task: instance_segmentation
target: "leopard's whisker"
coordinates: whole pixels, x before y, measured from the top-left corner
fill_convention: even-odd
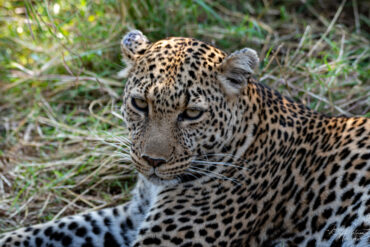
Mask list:
[[[128,150],[123,150],[121,151],[116,149],[118,148],[114,147],[114,150],[110,150],[110,145],[108,146],[107,146],[106,150],[102,149],[96,150],[96,147],[88,147],[89,150],[91,150],[90,153],[91,155],[100,156],[106,156],[110,158],[117,158],[126,159],[127,162],[131,162],[131,157]]]
[[[116,134],[108,132],[103,132],[110,137],[114,140],[115,140],[120,143],[130,145],[132,143],[131,140],[122,136],[120,136]]]
[[[209,153],[205,154],[204,152],[203,156],[205,157],[212,156],[217,156],[228,157],[237,158],[237,156],[231,154],[215,153]]]
[[[108,142],[104,140],[102,140],[102,144],[103,143],[110,146],[117,148],[119,150],[124,150],[125,147],[114,144],[115,143]]]
[[[198,177],[194,174],[190,172],[184,172],[184,173],[177,176],[181,182],[182,177],[181,179],[181,177],[185,176],[183,175],[188,175],[194,177],[195,179],[191,182],[195,182],[200,183],[198,180]]]
[[[227,177],[227,176],[211,171],[197,167],[193,167],[188,169],[191,171],[195,171],[194,172],[196,171],[201,173],[201,172],[206,175],[209,173],[213,174],[217,178],[225,180],[228,180],[240,185],[240,182],[235,179]]]
[[[204,165],[215,165],[213,166],[219,165],[229,167],[233,167],[238,169],[249,170],[248,168],[241,166],[236,165],[231,163],[223,162],[218,162],[210,161],[206,160],[208,161],[197,160],[193,160],[192,163]]]
[[[242,157],[238,157],[234,155],[230,154],[215,153],[211,153],[209,154],[203,154],[203,156],[199,156],[197,157],[203,158],[203,157],[207,159],[207,161],[210,156],[213,157],[219,157],[232,158],[234,160],[242,162],[246,162],[248,160],[244,159],[240,158]]]
[[[121,159],[117,159],[113,161],[117,162],[131,162],[131,159],[123,158]]]
[[[239,184],[241,184],[236,181],[235,181],[232,179],[225,176],[221,176],[220,174],[208,171],[209,170],[201,170],[190,168],[189,171],[193,171],[192,172],[204,175],[212,179],[212,180],[219,179],[224,180],[228,180],[234,183]]]
[[[216,179],[223,179],[221,178],[220,178],[211,174],[201,171],[196,170],[191,168],[188,168],[188,171],[193,172],[193,173],[203,175],[209,178],[214,181]]]

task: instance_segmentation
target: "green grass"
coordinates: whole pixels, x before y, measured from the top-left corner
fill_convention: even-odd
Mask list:
[[[64,1],[0,1],[0,232],[11,230],[21,225],[37,223],[66,215],[123,203],[129,199],[129,192],[135,181],[134,172],[127,155],[127,142],[116,138],[124,138],[128,135],[120,117],[119,110],[124,83],[116,74],[125,67],[121,62],[119,42],[124,33],[133,28],[140,29],[153,41],[169,36],[191,36],[208,42],[229,52],[245,47],[252,47],[258,51],[261,61],[257,73],[262,82],[318,111],[332,115],[361,115],[370,117],[370,67],[368,2],[364,1],[346,1],[343,5],[330,1],[324,5],[312,0],[304,4],[300,1],[261,1],[194,0],[156,1],[152,0],[124,1],[113,0],[97,1],[76,0]]]

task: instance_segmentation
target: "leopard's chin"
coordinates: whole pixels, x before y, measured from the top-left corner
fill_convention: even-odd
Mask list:
[[[180,182],[179,179],[174,178],[170,179],[161,178],[161,177],[155,174],[152,174],[148,176],[145,176],[150,183],[161,186],[171,185],[175,185],[179,183]]]

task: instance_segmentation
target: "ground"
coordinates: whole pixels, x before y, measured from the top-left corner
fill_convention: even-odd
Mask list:
[[[329,4],[324,1],[309,1],[293,3],[282,1],[277,4],[270,1],[211,1],[207,0],[162,2],[150,0],[134,1],[87,1],[81,0],[67,1],[0,1],[0,95],[0,233],[12,230],[22,225],[28,225],[88,210],[93,210],[123,203],[129,199],[129,192],[135,181],[135,172],[128,162],[126,132],[119,113],[124,80],[118,76],[124,65],[121,61],[119,42],[123,34],[131,28],[141,29],[152,41],[168,36],[190,36],[209,42],[227,51],[250,47],[258,50],[261,62],[256,72],[262,82],[318,111],[333,115],[357,115],[370,117],[369,46],[369,21],[367,11],[370,7],[366,1],[345,1]]]

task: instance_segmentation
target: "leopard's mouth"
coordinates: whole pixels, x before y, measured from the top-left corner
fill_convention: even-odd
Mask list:
[[[167,163],[161,165],[157,167],[150,166],[146,161],[139,157],[133,152],[131,152],[130,155],[133,162],[138,172],[140,173],[149,179],[154,178],[155,180],[159,179],[164,180],[173,180],[187,172],[187,170],[192,163],[191,157],[184,159],[180,161]]]
[[[163,170],[158,168],[148,167],[147,165],[139,164],[135,163],[136,168],[138,171],[140,173],[145,177],[151,182],[154,184],[159,185],[174,185],[183,182],[193,180],[197,178],[198,177],[193,174],[192,176],[188,171],[187,173],[187,169],[179,169],[168,171],[167,169],[163,169]]]
[[[163,178],[158,175],[154,173],[150,175],[144,175],[148,180],[149,181],[153,184],[162,186],[165,185],[174,185],[179,183],[181,181],[176,177],[171,179],[169,178]]]
[[[180,168],[176,167],[174,169],[174,166],[178,166],[178,164],[166,164],[158,168],[150,167],[148,168],[150,169],[140,172],[148,178],[159,179],[163,181],[166,181],[175,179],[179,176],[183,175],[187,169],[183,169],[182,166]]]
[[[170,179],[171,178],[164,178],[159,175],[158,175],[154,173],[154,174],[147,176],[146,176],[149,181],[154,184],[159,185],[164,185],[178,183],[178,180],[174,178]]]
[[[155,174],[153,174],[148,176],[147,175],[147,179],[150,181],[155,184],[161,183],[165,180]]]

